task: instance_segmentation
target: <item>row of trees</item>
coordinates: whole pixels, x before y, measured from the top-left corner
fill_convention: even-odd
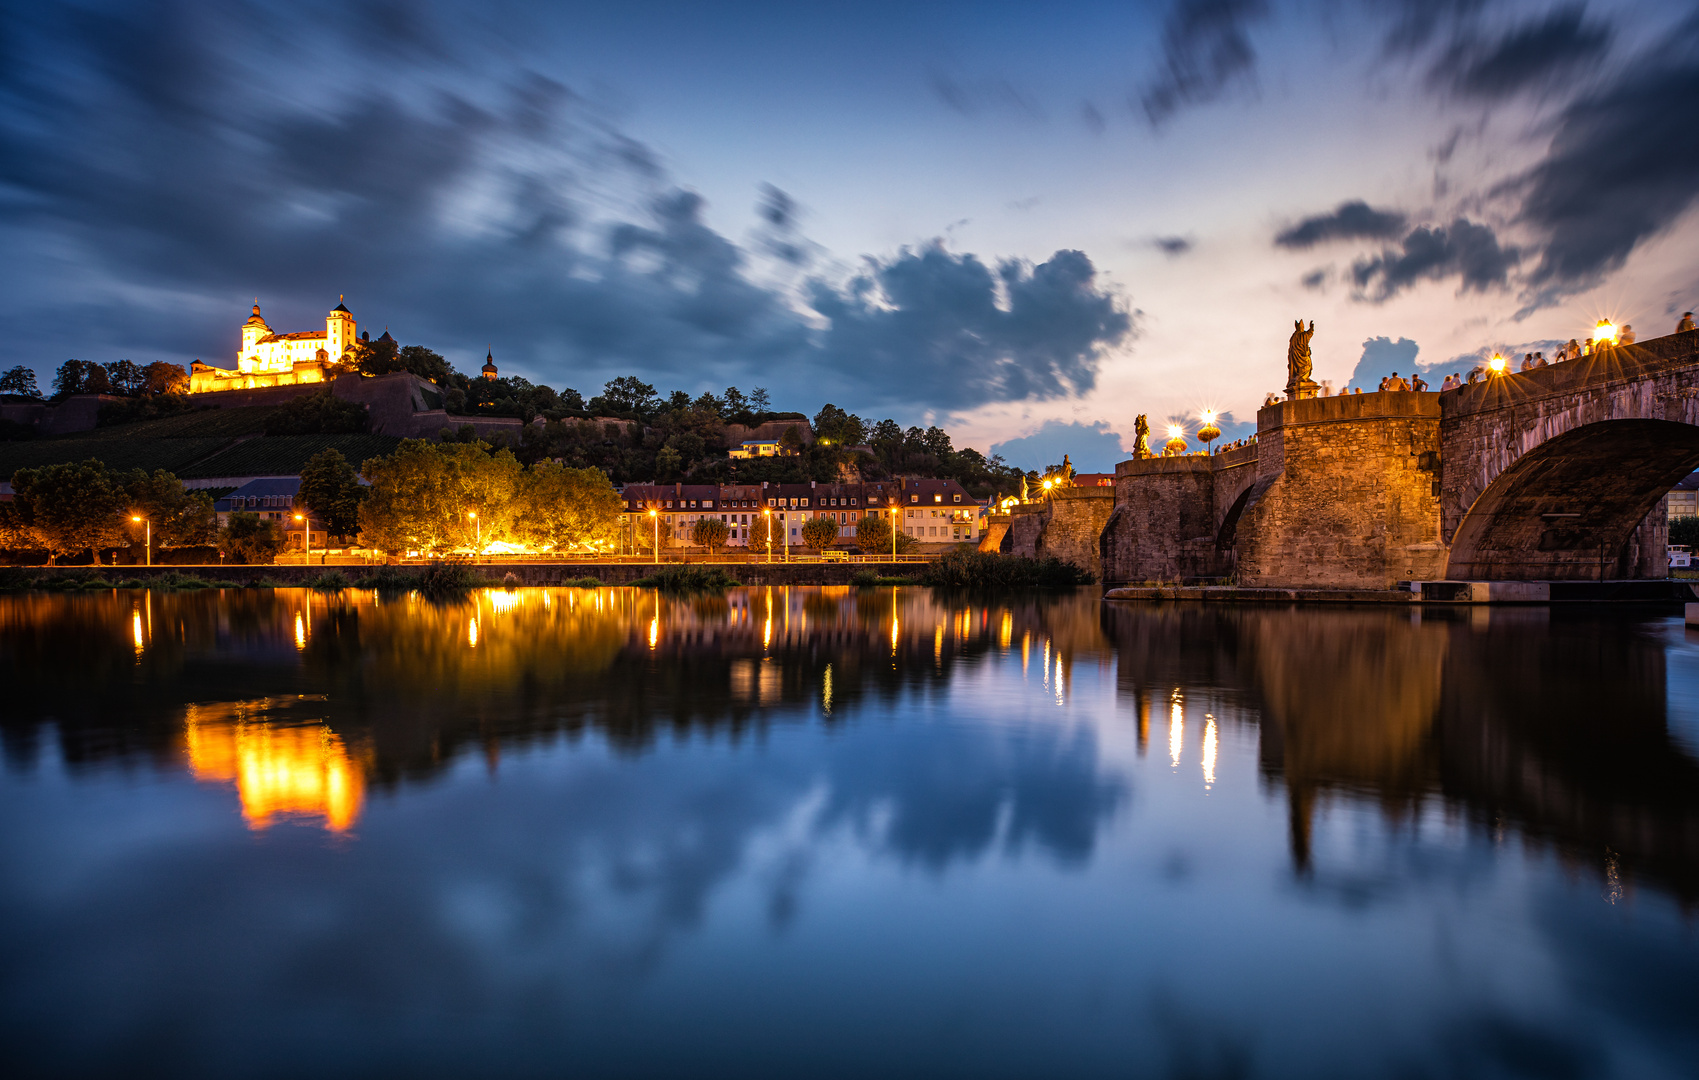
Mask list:
[[[97,565],[103,550],[141,547],[150,536],[155,549],[202,546],[218,542],[219,536],[211,500],[205,492],[187,491],[174,475],[166,471],[112,470],[95,458],[80,462],[17,470],[12,477],[14,499],[0,505],[0,548],[15,550],[46,550],[55,558],[88,551]]]
[[[369,486],[360,491],[350,487],[351,477],[325,458],[311,480],[305,471],[300,500],[328,521],[352,502],[362,544],[391,552],[412,551],[435,553],[456,550],[502,550],[509,546],[548,552],[602,552],[614,550],[619,544],[625,504],[601,470],[569,468],[549,461],[524,466],[509,449],[492,450],[486,444],[404,440],[390,456],[366,460],[361,471]]]

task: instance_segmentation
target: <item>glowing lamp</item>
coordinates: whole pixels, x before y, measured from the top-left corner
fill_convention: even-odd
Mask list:
[[[1176,425],[1168,425],[1168,440],[1165,446],[1165,452],[1170,455],[1176,455],[1184,452],[1188,447],[1182,427]]]
[[[1053,481],[1049,479],[1042,480],[1042,487],[1047,490],[1053,486]]]
[[[141,523],[143,519],[138,515],[132,515],[132,521],[136,523]]]
[[[1594,338],[1596,344],[1614,344],[1618,329],[1607,319],[1601,319],[1596,324]]]
[[[1503,356],[1495,353],[1491,358],[1488,363],[1489,370],[1495,375],[1500,375],[1504,374],[1507,368],[1507,361]]]
[[[1221,431],[1216,422],[1216,413],[1212,410],[1204,410],[1200,415],[1202,425],[1197,433],[1198,438],[1207,445],[1221,435]]]

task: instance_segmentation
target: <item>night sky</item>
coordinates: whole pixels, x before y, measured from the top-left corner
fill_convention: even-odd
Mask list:
[[[469,373],[491,346],[504,372],[592,394],[609,378],[634,372],[665,391],[769,387],[775,406],[813,412],[828,401],[868,416],[946,425],[962,441],[1038,466],[1070,449],[1082,467],[1107,467],[1144,411],[1157,423],[1211,406],[1233,413],[1228,438],[1246,432],[1265,393],[1281,386],[1293,318],[1315,319],[1316,378],[1373,387],[1389,370],[1463,371],[1494,350],[1548,352],[1606,315],[1657,337],[1699,301],[1699,12],[1691,3],[1495,3],[1488,0],[1184,0],[1168,4],[666,4],[340,3],[7,4],[0,39],[4,366],[32,364],[46,381],[65,358],[234,362],[239,327],[256,294],[274,330],[317,330],[341,294],[364,328],[434,348]]]

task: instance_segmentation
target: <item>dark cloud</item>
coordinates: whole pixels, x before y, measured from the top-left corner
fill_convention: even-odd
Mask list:
[[[1461,279],[1460,292],[1506,286],[1509,272],[1522,257],[1515,247],[1501,246],[1492,228],[1457,218],[1449,226],[1418,227],[1403,239],[1400,249],[1385,249],[1381,254],[1357,260],[1351,269],[1356,288],[1375,301],[1385,301],[1421,279],[1440,280],[1457,274]]]
[[[7,15],[0,68],[0,223],[14,256],[1,278],[0,310],[28,331],[11,342],[18,360],[51,366],[67,355],[230,361],[242,312],[257,292],[278,327],[310,328],[343,293],[358,318],[474,366],[488,340],[526,376],[586,389],[626,372],[695,389],[754,379],[803,405],[831,383],[845,406],[908,409],[1070,393],[1093,385],[1100,349],[1127,336],[1128,315],[1081,254],[1065,252],[1039,267],[988,269],[977,257],[930,251],[871,261],[864,282],[895,299],[892,309],[862,307],[864,285],[814,282],[808,291],[837,315],[825,326],[798,312],[796,271],[819,251],[798,230],[796,200],[769,184],[759,192],[751,241],[739,244],[706,224],[702,199],[670,177],[658,155],[561,82],[503,63],[467,29],[415,18],[406,7],[370,5],[333,35],[309,12],[176,1],[88,16],[64,5],[17,8]],[[396,31],[397,48],[363,48],[373,20]],[[946,289],[942,279],[967,276],[976,284]],[[266,58],[300,57],[287,72]],[[433,51],[453,40],[453,62]]]
[[[1408,224],[1405,215],[1394,210],[1376,210],[1360,199],[1341,203],[1333,212],[1309,217],[1277,234],[1274,242],[1278,246],[1294,249],[1306,249],[1328,241],[1359,239],[1389,239],[1402,233]]]
[[[1176,256],[1185,254],[1191,251],[1194,245],[1191,239],[1181,236],[1166,236],[1153,239],[1153,245],[1169,256]]]
[[[1325,284],[1330,274],[1329,269],[1324,267],[1315,270],[1301,277],[1300,282],[1304,288],[1314,290],[1321,290]]]
[[[1253,77],[1257,58],[1246,28],[1269,14],[1266,0],[1177,0],[1165,19],[1163,38],[1163,60],[1157,75],[1142,91],[1137,102],[1152,125],[1161,123],[1183,106],[1207,103],[1217,99],[1235,82],[1247,82]]]
[[[1522,195],[1521,219],[1546,237],[1541,260],[1529,277],[1532,287],[1561,290],[1582,287],[1621,265],[1637,244],[1663,232],[1688,210],[1699,191],[1699,142],[1692,134],[1692,118],[1699,110],[1699,45],[1690,34],[1670,44],[1681,45],[1630,65],[1620,80],[1571,102],[1561,113],[1546,158],[1512,186]]]
[[[1132,335],[1131,316],[1116,296],[1099,286],[1091,259],[1079,251],[1059,251],[1043,264],[1004,261],[994,271],[973,255],[952,253],[935,244],[885,260],[868,259],[866,272],[841,286],[818,280],[811,283],[809,304],[831,324],[821,339],[820,355],[828,369],[852,374],[858,384],[882,388],[894,400],[925,401],[933,408],[958,409],[989,401],[1046,399],[1084,393],[1093,387],[1103,351]]]
[[[1543,19],[1522,24],[1496,40],[1483,41],[1474,35],[1461,35],[1438,59],[1430,71],[1429,84],[1463,98],[1485,101],[1501,100],[1526,90],[1542,88],[1584,63],[1596,62],[1609,48],[1611,33],[1608,27],[1585,20],[1583,7],[1575,6],[1553,10]]]

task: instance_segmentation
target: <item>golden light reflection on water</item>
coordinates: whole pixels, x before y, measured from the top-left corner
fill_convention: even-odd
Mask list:
[[[468,629],[467,634],[469,647],[476,648],[478,644],[479,632],[478,620],[475,617],[468,620]]]
[[[294,637],[295,645],[298,650],[304,650],[307,643],[307,634],[305,621],[302,613],[296,613],[294,621]]]
[[[247,719],[248,711],[263,711],[270,703],[263,701],[209,706],[189,705],[185,721],[185,743],[191,772],[200,781],[235,784],[244,819],[252,830],[263,830],[284,816],[316,819],[333,832],[346,832],[356,823],[363,805],[364,769],[350,756],[343,740],[319,723],[297,725]]]
[[[1203,744],[1202,768],[1206,789],[1212,787],[1216,778],[1215,770],[1217,754],[1217,726],[1215,718],[1210,714],[1206,714]]]
[[[132,633],[134,648],[138,656],[144,649],[144,638],[141,612],[138,608],[132,615]]]
[[[1169,746],[1172,767],[1179,767],[1183,746],[1183,715],[1182,700],[1177,691],[1171,701],[1171,706]]]

